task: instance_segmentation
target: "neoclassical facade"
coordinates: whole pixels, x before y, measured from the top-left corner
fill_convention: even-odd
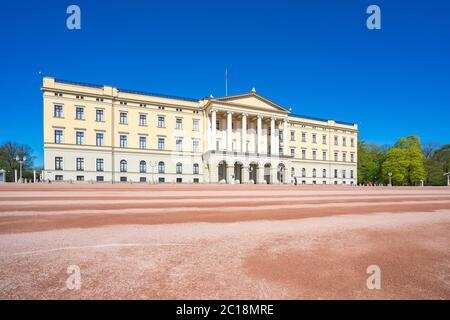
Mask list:
[[[109,86],[85,84],[45,77],[42,86],[44,101],[44,128],[45,180],[62,181],[156,183],[242,183],[355,184],[357,177],[357,124],[293,115],[289,109],[279,105],[257,93],[254,89],[247,93],[215,98],[191,99],[121,89]]]

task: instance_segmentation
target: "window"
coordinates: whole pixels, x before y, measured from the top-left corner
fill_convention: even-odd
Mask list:
[[[338,161],[338,153],[336,152],[334,152],[334,161]]]
[[[193,165],[193,174],[199,174],[199,164],[195,163]]]
[[[165,163],[162,161],[161,160],[158,164],[158,173],[163,174],[165,173]]]
[[[175,128],[178,129],[182,129],[182,119],[180,118],[176,118],[176,124]]]
[[[312,137],[313,143],[317,143],[317,135],[316,134],[312,134]]]
[[[120,163],[120,172],[127,172],[127,161],[125,160],[121,160]]]
[[[199,128],[199,120],[197,119],[193,119],[193,131],[200,131]]]
[[[54,117],[58,118],[62,118],[64,117],[63,110],[63,106],[61,105],[54,105]]]
[[[279,140],[282,141],[283,139],[283,131],[281,130],[279,130]]]
[[[163,138],[158,138],[158,150],[164,150],[165,148],[165,139]]]
[[[323,180],[322,184],[327,184],[326,180]]]
[[[55,181],[62,181],[63,179],[63,175],[55,175]]]
[[[326,169],[322,169],[324,170],[321,172],[323,172],[322,177],[325,178],[326,178],[327,174],[326,176]]]
[[[103,122],[104,120],[104,110],[102,109],[96,109],[96,121],[99,122]]]
[[[84,144],[84,132],[80,131],[76,131],[76,144],[80,145]]]
[[[346,137],[342,137],[342,145],[345,146],[346,146]]]
[[[354,162],[354,154],[352,153],[350,154],[351,160],[351,162]]]
[[[141,162],[140,160],[139,168],[139,172],[142,173],[146,173],[147,171],[146,161],[142,160]]]
[[[342,178],[344,178],[345,180],[346,176],[346,170],[342,170]]]
[[[216,120],[216,130],[220,130],[220,121],[218,120]]]
[[[291,167],[291,177],[294,177],[295,173],[295,168],[293,167]]]
[[[59,144],[63,143],[63,130],[58,129],[54,131],[54,143]]]
[[[306,150],[304,149],[302,149],[302,159],[306,159]]]
[[[290,134],[290,139],[291,141],[295,141],[295,131],[291,131]]]
[[[127,113],[125,112],[120,112],[119,123],[122,124],[127,124]]]
[[[96,176],[96,181],[99,182],[104,182],[104,177],[102,176]]]
[[[104,172],[104,159],[100,158],[97,158],[96,161],[96,171],[102,172],[103,170]]]
[[[343,152],[342,157],[342,161],[344,161],[345,163],[346,159],[346,154],[347,153]]]
[[[76,158],[76,170],[79,171],[84,171],[84,158]]]
[[[304,168],[302,168],[302,177],[306,177],[306,169]]]
[[[354,177],[354,171],[352,170],[350,170],[350,178],[353,179]]]
[[[78,181],[84,181],[84,176],[77,176],[76,179]]]
[[[327,144],[327,136],[326,135],[322,135],[322,142],[323,144]]]
[[[306,133],[304,132],[302,132],[302,142],[306,142]]]
[[[334,178],[338,178],[338,171],[336,168],[334,171]]]
[[[195,139],[193,141],[193,152],[199,152],[199,140]]]
[[[193,183],[199,183],[199,179],[198,178],[194,178],[193,181]]]
[[[122,176],[121,178],[120,176],[120,182],[127,182],[127,177]]]
[[[84,108],[82,107],[76,107],[76,119],[79,120],[84,120]]]
[[[290,151],[291,156],[294,157],[295,157],[295,148],[291,148]]]
[[[351,147],[354,147],[354,138],[351,138],[350,141]]]
[[[182,140],[181,138],[177,138],[176,141],[176,151],[181,152],[182,150]]]
[[[314,149],[312,152],[313,160],[316,160],[316,156],[317,158],[316,153],[317,153]]]
[[[159,177],[158,180],[159,183],[165,183],[165,178],[163,177]]]
[[[158,128],[165,128],[165,117],[163,116],[158,116],[158,125],[157,123]]]
[[[147,124],[147,118],[146,114],[140,114],[139,117],[139,125],[142,126],[146,126]]]
[[[182,174],[182,165],[181,163],[177,163],[176,166],[176,173],[178,174]]]
[[[63,157],[55,157],[55,170],[63,170]]]
[[[337,146],[338,144],[338,136],[334,136],[334,145]]]
[[[125,135],[120,135],[120,147],[122,148],[126,148],[127,146],[127,136]]]
[[[327,153],[328,152],[324,151],[322,153],[322,158],[325,162],[327,159]]]
[[[317,169],[313,168],[312,173],[312,177],[315,178],[316,178],[316,170]]]
[[[176,178],[176,183],[182,183],[182,178]]]
[[[142,183],[146,182],[146,177],[140,177],[140,182]]]
[[[100,132],[97,132],[96,135],[96,146],[103,146],[104,142],[104,134]]]
[[[140,136],[139,139],[139,148],[142,149],[146,149],[147,147],[147,138],[144,136]]]

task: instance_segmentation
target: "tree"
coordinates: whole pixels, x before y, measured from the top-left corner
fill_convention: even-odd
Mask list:
[[[30,178],[29,176],[25,175],[25,173],[31,174],[30,173],[29,169],[31,169],[33,165],[33,158],[34,160],[33,152],[30,146],[22,144],[11,142],[4,142],[0,147],[0,167],[6,171],[6,177],[7,181],[14,181],[14,169],[19,170],[20,164],[16,160],[16,156],[19,156],[21,158],[26,157],[26,160],[23,164],[22,169],[25,177]]]
[[[381,166],[384,160],[386,152],[385,148],[374,144],[367,144],[363,141],[361,139],[358,143],[358,184],[368,184],[381,183],[382,181]]]
[[[449,172],[450,170],[450,144],[446,144],[439,149],[434,152],[432,156],[433,159],[439,162],[442,166],[445,173]]]
[[[428,141],[422,145],[422,151],[425,157],[426,158],[430,158],[436,149],[437,150],[440,146],[440,144],[436,142],[430,141]]]
[[[424,162],[426,173],[426,179],[425,181],[426,185],[445,185],[447,180],[445,176],[444,175],[443,164],[438,161],[432,158],[426,158]]]

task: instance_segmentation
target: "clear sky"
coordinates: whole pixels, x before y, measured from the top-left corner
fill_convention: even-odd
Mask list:
[[[391,144],[401,136],[416,134],[424,141],[450,143],[450,5],[448,0],[407,1],[361,0],[269,1],[231,1],[154,1],[150,0],[94,1],[40,1],[4,1],[1,7],[0,30],[1,98],[0,143],[10,140],[31,145],[35,152],[37,165],[43,164],[43,144],[41,79],[38,72],[63,79],[196,98],[225,95],[224,70],[229,69],[229,94],[248,92],[253,86],[261,94],[298,114],[358,123],[362,139],[372,143]],[[72,3],[81,7],[81,30],[67,30],[66,25],[66,9]],[[366,26],[366,9],[372,3],[381,7],[381,30],[368,30]]]

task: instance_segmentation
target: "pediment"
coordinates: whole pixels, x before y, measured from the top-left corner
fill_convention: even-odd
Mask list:
[[[225,103],[227,103],[252,109],[270,112],[275,112],[273,111],[280,112],[289,113],[289,110],[254,92],[243,94],[227,96],[215,99],[214,100]]]

